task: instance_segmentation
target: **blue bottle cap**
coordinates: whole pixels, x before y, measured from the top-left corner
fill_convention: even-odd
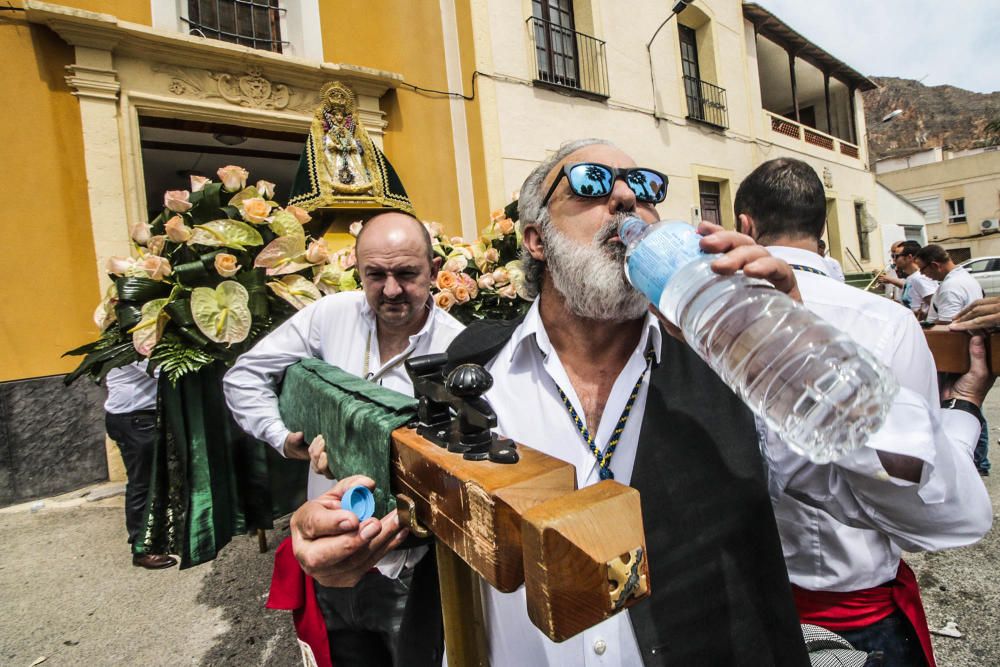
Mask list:
[[[342,495],[341,507],[354,513],[358,518],[362,522],[374,515],[375,500],[371,491],[365,486],[358,485],[350,488]]]

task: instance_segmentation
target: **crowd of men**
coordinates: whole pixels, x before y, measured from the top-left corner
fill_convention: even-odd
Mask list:
[[[440,265],[423,224],[405,213],[382,213],[366,221],[355,249],[363,292],[330,295],[300,311],[240,358],[224,379],[228,404],[242,427],[286,456],[310,461],[309,500],[292,516],[292,546],[299,565],[316,583],[316,600],[328,633],[322,655],[336,665],[437,665],[443,658],[441,613],[435,587],[418,584],[435,576],[434,552],[414,543],[395,512],[361,521],[339,503],[349,486],[374,483],[364,476],[330,480],[325,443],[288,430],[279,416],[277,394],[285,369],[302,358],[316,357],[396,391],[413,394],[403,363],[409,357],[445,351],[455,360],[488,354],[493,386],[485,396],[498,416],[498,433],[575,465],[578,488],[612,477],[641,491],[652,597],[562,643],[551,642],[529,621],[523,589],[507,594],[483,587],[489,658],[492,665],[810,665],[801,624],[817,625],[841,635],[853,648],[840,664],[935,665],[917,583],[900,553],[970,545],[990,530],[991,502],[973,461],[973,450],[985,428],[979,408],[994,381],[987,368],[982,336],[970,336],[971,369],[959,377],[939,378],[918,320],[925,318],[975,332],[1000,321],[1000,301],[982,300],[945,252],[906,241],[892,246],[901,304],[843,284],[842,272],[824,255],[825,193],[815,170],[799,160],[780,158],[762,164],[743,181],[735,197],[736,232],[702,222],[702,250],[720,254],[713,271],[762,278],[850,336],[893,372],[900,386],[884,427],[860,450],[821,466],[794,452],[759,421],[625,277],[618,226],[629,215],[653,224],[667,188],[652,193],[628,177],[644,167],[606,140],[587,139],[567,143],[537,167],[521,187],[518,208],[528,291],[537,296],[525,317],[511,325],[478,325],[473,333],[435,305],[429,291]],[[602,166],[614,177],[605,193],[581,188],[569,169],[578,164]]]

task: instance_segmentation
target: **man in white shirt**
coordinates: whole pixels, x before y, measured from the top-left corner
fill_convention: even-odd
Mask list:
[[[917,264],[915,258],[921,247],[916,241],[909,240],[896,244],[893,248],[893,259],[898,272],[906,277],[901,279],[884,275],[880,277],[880,282],[901,288],[899,301],[913,312],[918,320],[922,321],[926,316],[930,308],[931,300],[939,287],[937,281],[926,276],[921,273]]]
[[[841,282],[845,282],[846,279],[841,266],[838,260],[828,254],[826,242],[824,240],[820,239],[818,243],[818,250],[821,257],[823,258],[829,269],[829,276]]]
[[[991,504],[972,463],[972,451],[980,429],[975,414],[993,381],[985,369],[982,342],[977,338],[978,369],[948,388],[947,398],[957,399],[959,410],[940,410],[935,366],[917,321],[895,303],[829,279],[814,252],[825,225],[825,197],[822,183],[811,167],[799,160],[780,158],[762,164],[743,181],[734,200],[739,227],[793,267],[805,307],[854,338],[892,371],[902,387],[884,427],[861,449],[829,465],[818,466],[793,453],[769,434],[766,446],[774,504],[787,565],[802,620],[841,633],[858,649],[884,652],[886,665],[931,665],[929,638],[914,578],[900,558],[902,548],[911,551],[935,550],[966,545],[979,540],[991,526]],[[910,600],[901,596],[911,586]]]
[[[442,352],[464,326],[435,305],[429,293],[441,260],[434,256],[429,235],[421,223],[406,213],[382,213],[367,221],[357,239],[356,255],[363,291],[329,295],[298,312],[239,358],[223,380],[227,402],[241,428],[268,443],[286,457],[311,461],[307,497],[314,499],[335,486],[322,472],[327,471],[321,438],[308,447],[301,432],[293,433],[283,424],[278,409],[277,390],[286,369],[303,358],[318,358],[391,389],[412,395],[412,384],[403,366],[406,358]],[[407,536],[394,511],[381,519],[373,517],[359,524],[353,513],[343,511],[335,575],[318,578],[317,595],[326,621],[334,665],[388,665],[405,663],[405,648],[397,645],[413,569],[427,552],[426,546],[394,551]]]
[[[105,383],[108,393],[104,406],[107,435],[118,445],[126,471],[127,478],[125,498],[126,525],[129,543],[133,550],[133,565],[149,569],[163,569],[177,564],[175,559],[165,554],[140,554],[135,551],[143,528],[155,445],[159,433],[156,414],[157,378],[147,372],[148,361],[144,360],[113,369],[106,376]]]
[[[934,244],[922,247],[915,255],[915,262],[922,274],[931,279],[939,281],[940,285],[932,300],[927,318],[928,322],[939,324],[950,323],[958,313],[977,300],[984,297],[983,289],[967,270],[956,265],[943,247]]]

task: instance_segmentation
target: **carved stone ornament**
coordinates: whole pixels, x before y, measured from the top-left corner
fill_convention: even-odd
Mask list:
[[[170,79],[166,90],[175,95],[204,99],[219,98],[242,107],[263,110],[282,110],[311,111],[317,102],[315,96],[298,94],[289,86],[271,81],[264,76],[259,68],[254,67],[242,74],[235,74],[205,70],[187,69],[175,66],[154,67],[154,71],[169,75]]]

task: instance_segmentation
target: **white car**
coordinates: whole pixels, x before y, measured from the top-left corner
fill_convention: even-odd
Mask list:
[[[986,297],[1000,295],[1000,256],[984,257],[974,258],[961,262],[959,265],[967,270],[981,285]]]

